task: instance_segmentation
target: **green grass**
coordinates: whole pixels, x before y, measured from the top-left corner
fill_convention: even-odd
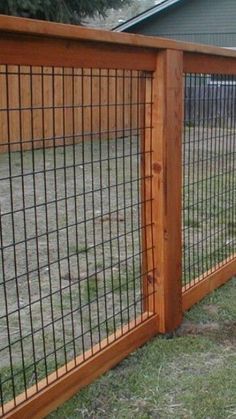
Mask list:
[[[98,280],[96,276],[92,277],[91,277],[85,282],[84,287],[84,293],[85,301],[87,302],[91,301],[90,302],[96,299],[97,295],[99,295],[99,288]]]
[[[234,222],[230,221],[229,223],[228,221],[228,230],[229,234],[234,235],[236,234],[236,222]]]
[[[171,341],[158,337],[131,356],[115,369],[78,394],[50,417],[63,418],[125,418],[129,417],[148,418],[225,418],[236,417],[236,377],[234,348],[236,343],[235,321],[236,317],[236,285],[234,281],[215,293],[186,314],[184,324]],[[221,172],[227,169],[223,166],[218,170],[218,154],[212,153],[212,162],[217,158],[215,167],[201,165],[188,168],[183,196],[184,205],[183,222],[185,229],[183,245],[186,258],[184,262],[185,271],[184,279],[186,283],[235,252],[233,239],[236,235],[235,210],[233,194],[235,187],[235,177]],[[128,305],[128,296],[132,302],[133,293],[137,296],[139,285],[133,281],[139,274],[139,267],[135,267],[135,273],[125,265],[120,273],[116,269],[111,275],[107,273],[105,282],[101,271],[111,264],[109,251],[101,245],[98,255],[98,261],[94,263],[93,239],[94,232],[88,227],[88,244],[82,239],[78,244],[73,234],[70,243],[70,253],[79,255],[82,275],[73,274],[72,288],[54,296],[53,306],[56,313],[66,314],[71,308],[71,297],[73,307],[77,307],[81,298],[83,304],[92,303],[92,324],[96,324],[96,298],[105,294],[110,294],[110,303],[114,297],[116,304],[121,294],[123,306]],[[53,162],[55,152],[58,167],[64,164],[63,148],[48,149],[46,161],[49,165]],[[22,391],[24,378],[21,372],[22,365],[14,366],[20,373],[15,377],[17,393]],[[32,152],[23,153],[24,166],[28,172],[32,171]],[[36,164],[39,169],[43,168],[43,150],[34,151]],[[201,160],[208,150],[203,148],[203,153],[196,142],[196,150],[190,150],[195,160],[197,155]],[[69,221],[63,209],[59,215],[60,228],[68,227]],[[114,329],[113,319],[102,323],[101,330],[113,333]],[[34,370],[29,366],[26,372],[27,387],[34,383]],[[20,162],[20,153],[13,153],[15,171],[13,175],[19,174]],[[108,182],[109,176],[104,172],[116,169],[111,160],[103,171],[104,185]],[[109,228],[114,228],[112,219],[104,219],[103,227],[109,239]],[[3,386],[8,399],[13,398],[10,380]],[[37,367],[38,376],[41,378],[46,374],[43,363],[39,363]],[[91,314],[84,308],[85,329],[89,325]],[[86,274],[87,260],[91,269],[89,279],[82,279]],[[125,163],[126,175],[129,179],[130,162],[128,158]],[[120,168],[117,183],[123,183],[123,168]],[[53,358],[48,360],[49,371],[53,371],[55,367]],[[9,369],[2,369],[2,380],[9,377]],[[71,340],[70,323],[65,326],[67,338]],[[90,182],[89,170],[82,176],[79,172],[78,176]],[[63,344],[62,333],[58,325],[59,341],[58,346]],[[201,246],[211,234],[211,245]],[[69,146],[66,156],[70,164],[72,156]],[[99,143],[95,141],[95,154],[100,152]],[[73,179],[68,171],[69,184],[73,185]],[[63,182],[58,192],[64,194]],[[68,349],[68,357],[72,356],[71,345]],[[78,291],[75,284],[81,278]],[[130,197],[130,191],[126,190],[126,197]],[[122,140],[119,149],[123,153]],[[105,316],[101,306],[101,317]],[[86,156],[90,158],[89,147]],[[60,363],[64,362],[59,353]],[[123,230],[121,217],[120,230]],[[118,265],[115,258],[112,264]],[[29,183],[28,192],[32,191]],[[110,200],[115,203],[115,196]],[[110,315],[113,311],[110,304]],[[82,230],[79,237],[83,237]],[[79,151],[81,146],[76,146]],[[122,191],[120,196],[123,200]]]
[[[185,284],[202,274],[228,257],[235,253],[236,222],[235,221],[235,208],[233,196],[233,192],[235,189],[235,177],[226,172],[226,168],[222,162],[222,167],[217,168],[217,164],[211,168],[205,166],[201,167],[188,167],[189,172],[186,171],[186,176],[183,191],[183,245],[184,256],[183,261],[183,281]],[[197,147],[194,151],[195,158],[199,151]],[[232,169],[233,160],[230,160],[231,173]],[[214,154],[211,161],[215,161]],[[194,180],[193,184],[190,183]]]
[[[70,247],[70,252],[74,254],[86,253],[90,250],[86,247],[88,246],[82,245],[78,245],[80,246],[75,245]]]
[[[235,350],[236,340],[236,278],[223,287],[213,293],[186,313],[184,323],[171,340],[159,336],[132,354],[114,369],[109,372],[80,392],[56,411],[48,418],[113,418],[119,419],[132,418],[184,418],[205,419],[236,418],[236,354]]]
[[[201,223],[199,221],[191,219],[188,219],[184,221],[184,226],[187,227],[197,229],[201,227]]]

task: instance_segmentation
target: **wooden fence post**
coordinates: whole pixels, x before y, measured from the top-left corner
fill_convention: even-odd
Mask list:
[[[143,245],[146,250],[143,262],[143,271],[150,272],[154,265],[154,275],[144,275],[143,291],[145,304],[144,311],[153,311],[159,315],[158,328],[160,333],[166,333],[175,329],[180,325],[182,318],[182,298],[181,265],[182,254],[181,245],[181,174],[182,170],[181,153],[183,114],[183,55],[181,51],[165,50],[157,53],[156,70],[153,75],[153,79],[146,79],[146,102],[148,102],[149,90],[152,89],[152,106],[145,104],[145,126],[152,126],[152,131],[146,128],[143,140],[143,167],[142,171],[144,176],[142,195],[147,202],[143,204],[143,223],[148,226],[151,224],[153,228],[147,227],[143,236]],[[151,159],[147,154],[151,149]],[[148,249],[153,248],[152,252]]]

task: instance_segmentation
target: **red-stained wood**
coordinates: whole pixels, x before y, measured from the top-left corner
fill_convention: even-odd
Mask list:
[[[225,74],[232,75],[230,74],[236,75],[236,58],[223,56],[211,55],[207,55],[199,53],[184,52],[184,73],[193,73],[216,74]]]
[[[156,275],[156,263],[155,252],[156,238],[153,233],[153,209],[152,200],[155,199],[152,192],[152,183],[153,179],[152,170],[152,159],[153,155],[152,136],[152,116],[153,112],[152,93],[153,75],[149,74],[140,81],[140,100],[141,104],[140,111],[140,126],[143,127],[141,134],[141,176],[142,180],[141,185],[141,194],[142,238],[142,299],[144,311],[155,311],[155,303],[157,288]]]
[[[156,71],[154,75],[153,88],[153,109],[152,124],[153,128],[152,139],[152,165],[153,231],[155,243],[155,258],[157,289],[155,311],[159,317],[160,332],[166,332],[171,331],[180,325],[182,318],[182,308],[181,261],[182,257],[181,240],[181,175],[182,171],[181,152],[183,116],[183,54],[178,51],[167,50],[158,54],[157,59]]]
[[[190,282],[190,283],[183,287],[183,312],[191,308],[191,307],[213,291],[224,284],[236,274],[236,255],[233,255],[230,259],[226,259],[226,260],[220,263],[212,270],[212,269],[202,275],[198,278]]]
[[[182,170],[181,157],[181,148],[183,93],[182,71],[183,59],[182,52],[168,50],[158,53],[157,57],[156,70],[153,74],[153,78],[148,78],[142,85],[142,93],[145,106],[143,113],[144,125],[151,128],[145,128],[142,140],[142,178],[142,213],[143,233],[142,239],[143,251],[143,286],[144,306],[145,310],[150,310],[158,314],[159,320],[159,331],[163,333],[173,330],[181,323],[182,315],[181,294],[182,296],[181,281],[181,175]]]
[[[10,151],[29,150],[33,147],[37,148],[59,146],[63,144],[70,145],[73,141],[80,142],[83,127],[84,132],[93,132],[93,139],[97,138],[100,132],[101,138],[106,137],[107,124],[109,119],[109,138],[115,137],[117,131],[124,132],[132,126],[133,130],[137,128],[137,111],[133,105],[130,112],[129,98],[123,98],[123,92],[130,92],[132,83],[132,93],[133,101],[137,103],[137,72],[128,71],[123,84],[121,83],[123,70],[113,70],[77,69],[58,67],[48,67],[10,66],[0,65],[0,153],[7,151],[10,143]],[[106,91],[109,87],[109,102],[113,105],[109,107],[103,105],[108,101]],[[54,125],[56,141],[53,140],[53,125]],[[77,136],[73,140],[73,129]],[[98,79],[99,71],[101,71],[101,80]],[[117,92],[115,96],[115,88],[117,84]],[[93,106],[99,104],[99,99],[101,107]],[[125,113],[125,120],[121,117]],[[63,113],[65,123],[63,126]]]
[[[86,28],[75,25],[68,25],[23,18],[6,16],[0,15],[0,33],[15,33],[19,38],[22,35],[32,36],[33,35],[43,38],[49,37],[68,40],[79,40],[110,44],[114,46],[115,44],[132,46],[133,48],[138,47],[148,49],[171,49],[185,51],[196,52],[206,54],[232,57],[236,57],[236,51],[224,48],[213,46],[182,42],[153,36],[145,36],[134,34],[120,33],[95,29]]]
[[[146,201],[142,206],[142,219],[144,230],[142,244],[144,253],[143,262],[143,289],[145,314],[87,352],[84,357],[80,356],[50,375],[35,386],[27,389],[27,401],[24,393],[4,406],[4,412],[8,418],[41,418],[47,414],[101,374],[114,366],[135,349],[147,341],[158,332],[166,333],[181,325],[182,313],[214,289],[228,280],[236,271],[235,259],[215,268],[214,272],[209,272],[184,289],[182,298],[181,271],[181,140],[183,112],[183,72],[236,74],[236,52],[213,47],[183,43],[158,38],[85,29],[79,27],[0,16],[0,65],[19,65],[67,67],[66,71],[86,69],[85,74],[89,68],[107,70],[139,70],[152,72],[153,77],[147,77],[141,88],[141,94],[146,104],[141,116],[146,127],[142,140],[142,200]],[[56,113],[58,136],[63,129],[70,133],[72,117],[71,111],[67,108],[65,128],[61,124],[61,110]],[[80,86],[74,85],[68,77],[64,93],[66,104],[70,104]],[[36,138],[41,138],[41,110],[33,111],[33,129]],[[35,77],[33,97],[33,105],[39,108],[43,98],[36,94],[41,85],[41,74]],[[117,121],[121,118],[107,111],[103,120],[96,123],[117,128]],[[19,137],[19,115],[12,113],[10,137],[14,139]],[[61,105],[62,80],[59,76],[54,87],[58,93],[58,105]],[[48,123],[44,124],[50,137],[50,122],[52,115],[47,113]],[[22,87],[29,85],[29,78],[26,74],[22,79]],[[25,121],[21,121],[23,135],[27,139]],[[6,122],[4,118],[0,122],[1,129],[6,131]],[[90,80],[93,92],[97,90],[96,83]],[[49,90],[45,102],[53,100]],[[2,107],[7,106],[3,96],[0,101]],[[96,125],[89,119],[89,124],[94,130]],[[0,79],[0,85],[5,84],[4,75]],[[15,97],[16,105],[20,108],[19,98]],[[11,92],[8,100],[15,100]],[[81,125],[81,118],[78,114],[78,125]],[[26,95],[25,102],[32,100]],[[114,101],[114,95],[109,100]]]
[[[0,64],[11,64],[41,66],[56,66],[88,68],[148,70],[153,70],[155,67],[155,51],[147,49],[124,45],[104,43],[94,41],[67,39],[48,37],[31,36],[10,34],[0,34]]]
[[[158,321],[157,316],[150,313],[143,313],[140,317],[134,320],[90,350],[70,362],[39,382],[37,386],[33,386],[27,390],[27,400],[25,400],[25,393],[16,397],[15,401],[10,402],[4,405],[4,418],[17,419],[21,417],[25,419],[38,419],[44,417],[61,404],[71,397],[83,387],[87,385],[99,376],[116,365],[124,358],[136,349],[152,338],[157,332]]]

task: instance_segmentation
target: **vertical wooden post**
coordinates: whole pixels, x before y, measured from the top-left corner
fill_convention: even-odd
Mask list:
[[[143,262],[143,271],[149,272],[144,278],[143,290],[145,305],[145,310],[154,311],[159,315],[159,332],[164,333],[171,331],[180,325],[182,318],[182,299],[181,266],[182,253],[181,246],[181,175],[182,169],[181,156],[183,104],[183,55],[181,51],[167,50],[158,52],[156,68],[152,80],[146,79],[146,99],[151,86],[152,90],[152,110],[149,105],[145,106],[145,126],[151,125],[153,130],[146,129],[143,141],[143,167],[142,171],[145,178],[143,182],[142,195],[145,202],[143,206],[143,224],[151,227],[146,227],[143,236],[143,245],[146,250]],[[154,265],[153,275],[149,274]],[[151,160],[149,155],[148,150],[151,150]],[[148,249],[153,248],[152,252]]]
[[[140,100],[140,117],[141,139],[141,198],[142,236],[142,310],[145,312],[155,312],[154,303],[155,299],[154,292],[155,282],[153,281],[154,275],[154,263],[153,259],[154,255],[153,248],[152,208],[152,169],[151,167],[152,151],[152,73],[143,73],[140,80],[139,88]]]

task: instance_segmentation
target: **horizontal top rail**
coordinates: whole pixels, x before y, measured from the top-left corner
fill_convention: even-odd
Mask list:
[[[140,48],[161,49],[170,49],[181,50],[185,52],[191,52],[236,58],[236,51],[220,47],[189,43],[177,41],[156,37],[114,32],[97,29],[91,29],[77,26],[58,23],[35,20],[10,16],[0,15],[0,29],[1,39],[6,34],[18,34],[33,36],[68,39],[69,40],[79,40],[96,42],[108,44],[116,44]]]

